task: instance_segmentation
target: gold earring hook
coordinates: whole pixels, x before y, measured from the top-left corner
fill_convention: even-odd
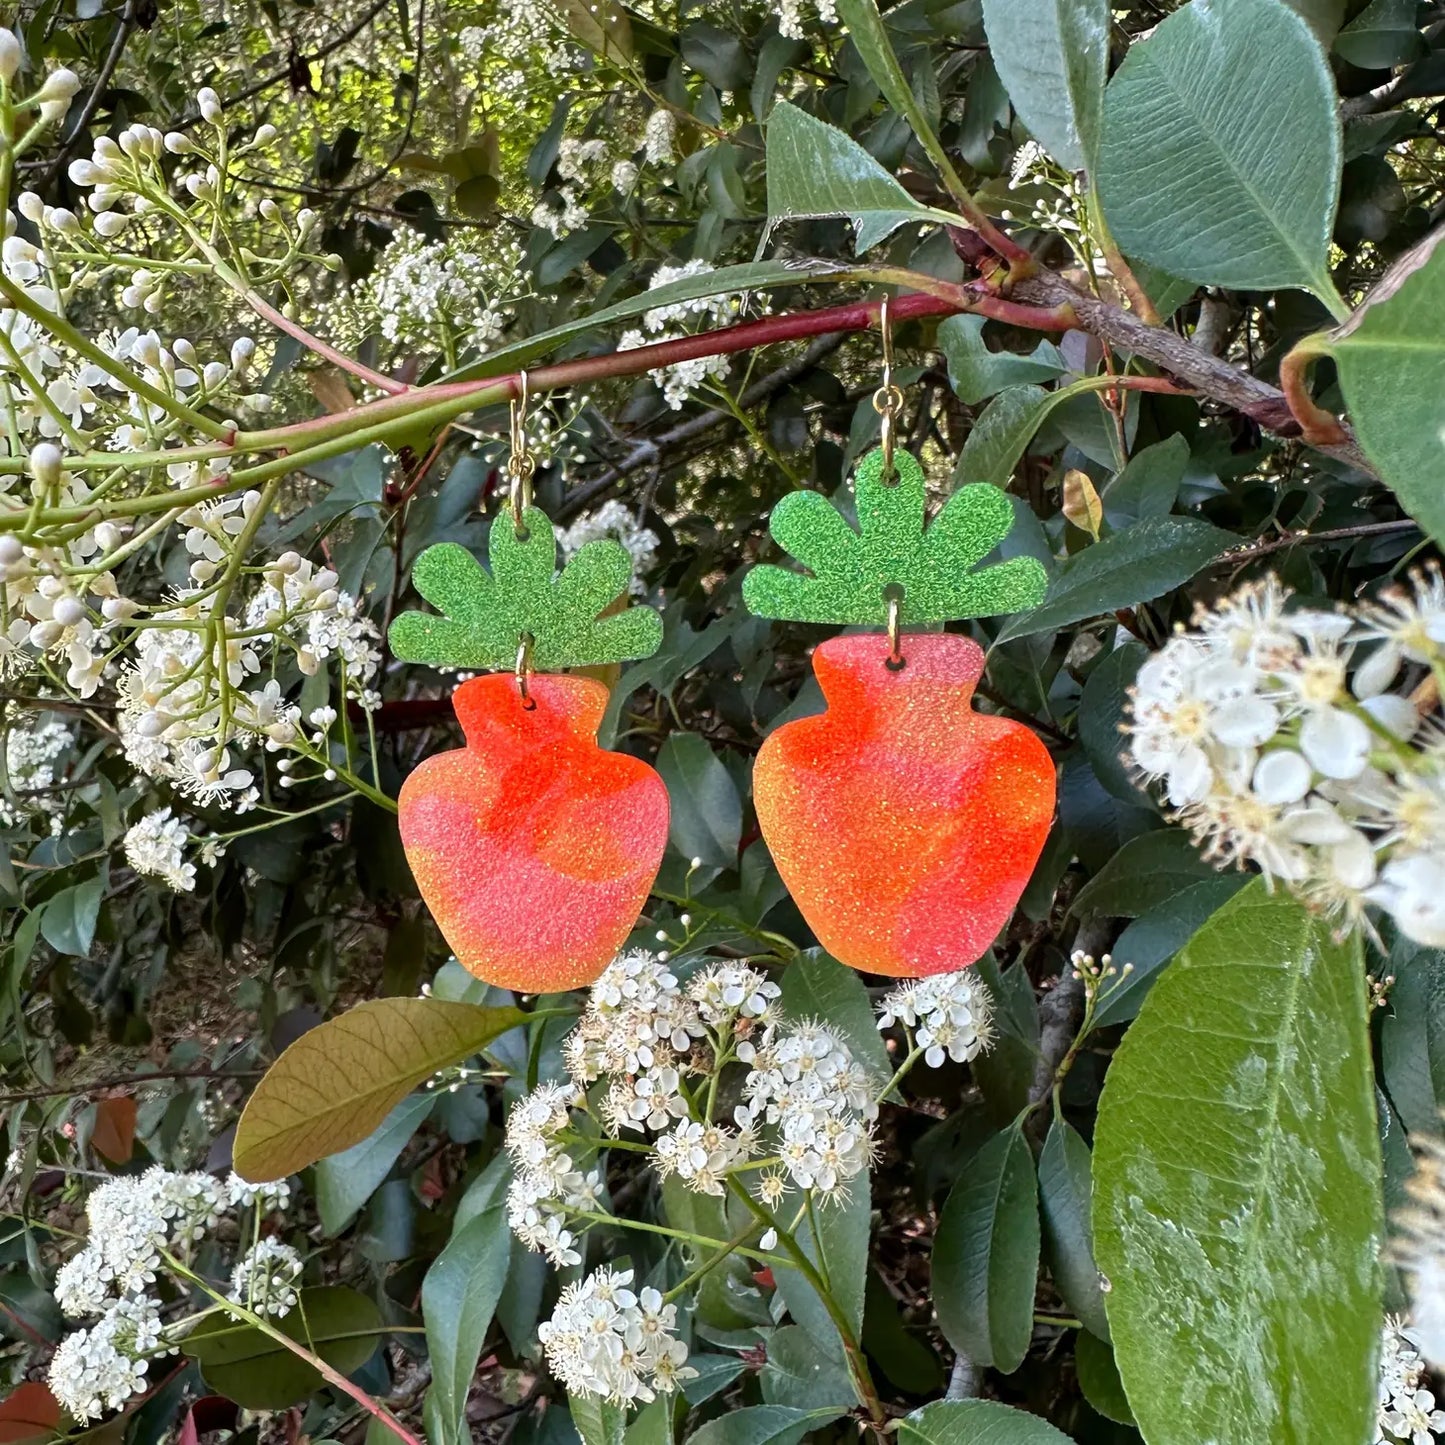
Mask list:
[[[883,456],[883,465],[880,480],[886,485],[891,485],[896,479],[894,461],[896,417],[904,402],[900,389],[892,382],[893,354],[889,299],[885,293],[880,305],[879,318],[883,356],[882,384],[875,392],[872,399],[873,407],[880,417],[880,443]]]
[[[523,631],[519,636],[519,640],[514,672],[523,706],[528,711],[536,706],[530,695],[529,682],[532,671],[531,657],[535,639],[530,632]]]
[[[532,503],[532,478],[535,471],[535,460],[529,452],[525,422],[529,388],[527,372],[523,369],[519,373],[519,396],[511,401],[509,418],[510,450],[507,469],[510,480],[509,497],[515,536],[524,541],[529,533],[525,523],[525,513]]]
[[[887,631],[888,653],[885,666],[891,671],[901,671],[906,665],[906,660],[901,652],[901,613],[902,589],[894,584],[884,590],[887,603]]]

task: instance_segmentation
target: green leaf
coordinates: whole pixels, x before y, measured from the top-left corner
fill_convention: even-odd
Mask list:
[[[60,890],[45,904],[39,920],[40,935],[59,953],[81,957],[88,956],[92,946],[106,884],[104,877],[98,876]]]
[[[388,635],[393,653],[404,660],[482,670],[509,670],[515,665],[521,637],[532,636],[532,665],[543,672],[650,657],[662,640],[661,618],[654,609],[634,605],[600,616],[629,589],[632,560],[620,543],[608,537],[587,542],[556,572],[556,542],[550,520],[537,508],[527,508],[521,535],[505,514],[494,520],[489,532],[490,575],[468,549],[456,543],[441,543],[425,549],[414,563],[412,581],[418,592],[446,615],[441,616],[405,611],[392,622]]]
[[[1080,698],[1077,722],[1079,740],[1100,783],[1115,797],[1138,806],[1148,806],[1148,799],[1125,760],[1127,741],[1123,728],[1128,719],[1128,693],[1148,652],[1138,642],[1127,642],[1110,652],[1096,664],[1085,682]]]
[[[1087,1330],[1081,1330],[1075,1336],[1075,1360],[1080,1389],[1088,1401],[1098,1413],[1115,1422],[1132,1426],[1135,1421],[1120,1379],[1111,1346]]]
[[[737,787],[728,771],[704,738],[691,732],[670,732],[658,755],[657,768],[667,787],[671,805],[669,836],[672,845],[683,858],[701,858],[705,864],[727,869],[737,869],[742,817],[742,806]]]
[[[1176,433],[1156,444],[1137,451],[1124,468],[1107,485],[1102,496],[1106,519],[1111,527],[1117,530],[1146,517],[1166,515],[1172,510],[1190,459],[1190,446],[1184,434]]]
[[[1071,1445],[1069,1438],[1038,1417],[994,1401],[972,1399],[959,1401],[940,1401],[923,1407],[898,1422],[897,1437],[900,1445]]]
[[[999,393],[981,413],[968,436],[955,469],[954,481],[986,482],[1002,488],[1010,481],[1015,466],[1050,411],[1067,393],[1062,391],[1047,392],[1037,386],[1013,386]]]
[[[1370,4],[1336,35],[1333,47],[1336,53],[1351,64],[1366,69],[1390,69],[1417,59],[1427,51],[1426,41],[1417,25],[1417,0],[1371,0]]]
[[[1090,1214],[1092,1193],[1090,1149],[1080,1134],[1061,1117],[1053,1118],[1038,1160],[1038,1183],[1044,1242],[1051,1275],[1060,1295],[1089,1331],[1107,1340],[1108,1326],[1099,1272],[1094,1258]]]
[[[1183,889],[1137,917],[1118,937],[1111,951],[1115,966],[1122,971],[1095,1014],[1095,1027],[1105,1027],[1133,1020],[1160,972],[1203,924],[1250,881],[1248,875],[1236,873],[1216,876]],[[1126,978],[1121,974],[1126,965],[1131,970]]]
[[[234,1148],[233,1166],[245,1178],[259,1182],[281,1178],[366,1139],[406,1095],[438,1070],[463,1061],[527,1018],[513,1007],[487,1007],[422,998],[392,998],[368,1001],[302,1035],[282,1053],[255,1089],[240,1118]]]
[[[324,1387],[320,1371],[259,1329],[222,1313],[206,1318],[180,1342],[183,1353],[197,1362],[208,1387],[248,1410],[280,1410],[295,1404]],[[387,1329],[374,1302],[347,1286],[324,1286],[300,1290],[296,1306],[286,1315],[271,1322],[281,1333],[302,1344],[339,1372],[349,1375],[367,1362]]]
[[[1437,230],[1390,269],[1352,320],[1329,340],[1341,386],[1360,445],[1409,514],[1437,540],[1445,537],[1445,490],[1437,484],[1445,456],[1436,400],[1445,386],[1445,330],[1440,323],[1445,313],[1445,231]]]
[[[317,1207],[324,1234],[332,1238],[344,1229],[386,1177],[403,1149],[429,1115],[436,1101],[435,1094],[420,1093],[403,1099],[368,1137],[350,1148],[322,1159],[316,1165],[315,1187]]]
[[[596,1396],[575,1394],[568,1397],[568,1407],[572,1420],[584,1445],[622,1445],[625,1437],[627,1413],[626,1409]]]
[[[889,1381],[908,1394],[928,1397],[940,1393],[944,1385],[944,1374],[938,1354],[904,1323],[900,1310],[900,1304],[875,1267],[869,1271],[862,1342],[868,1357],[877,1364]]]
[[[751,1265],[735,1253],[703,1277],[696,1294],[696,1318],[714,1332],[733,1332],[774,1322],[751,1274]],[[663,1180],[661,1192],[664,1216],[670,1226],[705,1238],[726,1240],[737,1228],[729,1222],[725,1199],[693,1192],[674,1174]]]
[[[1313,291],[1331,307],[1339,304],[1328,272],[1328,254],[1341,170],[1338,98],[1322,49],[1306,23],[1278,0],[1194,0],[1165,19],[1149,38],[1134,45],[1107,89],[1097,182],[1106,216],[1120,250],[1193,282],[1240,290],[1297,287]]]
[[[1041,339],[1031,354],[989,350],[982,335],[987,319],[978,315],[964,314],[947,318],[938,327],[937,341],[945,356],[951,385],[961,401],[973,405],[1012,386],[1054,379],[1068,368],[1063,356],[1052,342]]]
[[[1445,952],[1415,944],[1401,936],[1392,947],[1386,967],[1381,972],[1396,978],[1389,995],[1390,1009],[1381,1026],[1381,1048],[1385,1084],[1394,1108],[1410,1134],[1438,1136],[1442,1133],[1441,1109],[1445,1106]]]
[[[1011,1373],[1023,1361],[1031,1336],[1040,1247],[1040,1229],[1033,1156],[1021,1127],[1016,1125],[996,1136],[980,1149],[949,1196],[942,1211],[932,1254],[933,1290],[940,1327],[951,1345],[977,1365]]]
[[[853,1406],[855,1395],[842,1351],[832,1348],[837,1334],[821,1336],[803,1325],[794,1324],[770,1331],[766,1343],[766,1359],[759,1381],[765,1403],[805,1409],[834,1408],[842,1413]]]
[[[1060,629],[1076,622],[1150,601],[1182,585],[1217,557],[1238,544],[1239,538],[1200,519],[1170,516],[1145,519],[1071,556],[1060,568],[1041,607],[1008,622],[998,637],[1000,642]]]
[[[894,456],[895,481],[883,480],[883,453],[877,448],[861,460],[854,475],[859,530],[855,531],[833,503],[816,491],[790,492],[773,509],[769,528],[775,540],[807,570],[806,574],[771,565],[754,566],[743,581],[744,602],[753,614],[783,620],[882,626],[889,621],[889,596],[898,595],[900,621],[904,626],[1004,613],[1035,605],[1048,584],[1044,570],[1033,558],[1019,557],[987,567],[977,565],[1005,538],[1015,519],[1011,503],[999,488],[979,484],[956,489],[933,520],[925,523],[926,491],[922,468],[911,454],[900,449]]]
[[[1094,913],[1109,917],[1136,917],[1199,882],[1219,876],[1213,866],[1202,859],[1197,846],[1188,833],[1176,828],[1154,832],[1127,842],[1077,894],[1070,911],[1080,918]]]
[[[703,1403],[724,1389],[741,1375],[745,1367],[744,1361],[735,1355],[695,1353],[689,1355],[688,1365],[697,1372],[696,1376],[683,1382],[682,1391],[688,1404],[694,1406]]]
[[[877,1019],[861,976],[818,948],[803,951],[784,971],[780,979],[782,1007],[790,1018],[816,1017],[824,1021],[843,1035],[856,1060],[871,1072],[880,1087],[890,1077],[894,1068],[877,1025]]]
[[[1110,16],[1107,0],[984,0],[983,15],[991,59],[1021,119],[1041,145],[1068,171],[1093,170],[1099,140],[1108,67]]]
[[[1334,942],[1329,924],[1280,891],[1271,896],[1257,880],[1215,914],[1158,981],[1109,1067],[1095,1131],[1093,1225],[1098,1262],[1111,1283],[1108,1310],[1116,1360],[1142,1433],[1151,1444],[1309,1445],[1367,1439],[1375,1408],[1375,1357],[1381,1309],[1378,1251],[1382,1235],[1382,1183],[1360,939]]]
[[[504,1200],[498,1199],[455,1232],[445,1248],[428,1269],[422,1285],[422,1309],[433,1382],[428,1401],[428,1439],[432,1445],[471,1445],[472,1438],[466,1415],[468,1391],[508,1273],[512,1238],[506,1219]]]
[[[998,1128],[1006,1127],[1026,1105],[1038,1057],[1039,1022],[1037,1004],[1027,970],[1017,962],[1005,970],[999,970],[994,953],[986,953],[976,965],[977,972],[994,999],[995,1038],[992,1047],[973,1061],[971,1069]]]
[[[777,1405],[762,1405],[736,1409],[704,1424],[689,1437],[688,1445],[797,1445],[806,1434],[844,1413],[836,1408],[802,1409]]]
[[[901,226],[912,222],[963,225],[960,216],[919,204],[864,148],[842,131],[781,100],[773,107],[766,125],[767,208],[770,226],[789,219],[847,215],[855,227],[855,250],[859,255],[880,243]]]
[[[961,186],[947,153],[902,70],[886,32],[885,25],[875,0],[838,0],[837,9],[871,77],[882,92],[890,107],[902,117],[949,186],[956,192]]]

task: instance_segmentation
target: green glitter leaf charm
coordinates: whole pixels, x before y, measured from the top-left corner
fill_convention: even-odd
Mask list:
[[[780,500],[770,518],[771,535],[807,572],[770,565],[756,566],[744,580],[743,597],[752,614],[779,620],[871,626],[887,625],[890,595],[899,595],[899,622],[905,626],[1002,614],[1032,608],[1044,600],[1047,576],[1038,560],[1022,556],[981,569],[978,565],[1012,528],[1014,510],[1003,490],[986,483],[967,484],[952,494],[932,522],[926,524],[923,468],[909,452],[895,452],[896,483],[883,483],[883,452],[877,448],[862,459],[855,472],[857,532],[829,500],[818,492],[797,491]]]
[[[627,551],[613,539],[586,542],[558,573],[553,527],[543,511],[527,508],[520,537],[505,514],[494,520],[489,536],[490,574],[464,546],[442,542],[423,551],[413,566],[413,582],[418,592],[444,616],[412,611],[396,616],[388,632],[392,652],[403,660],[478,670],[513,669],[523,633],[532,635],[531,666],[542,672],[646,658],[656,651],[662,639],[662,619],[652,607],[633,606],[602,616],[628,590],[633,568]]]

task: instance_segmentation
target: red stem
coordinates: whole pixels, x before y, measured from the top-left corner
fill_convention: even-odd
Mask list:
[[[263,318],[304,345],[309,350],[343,370],[379,389],[393,395],[405,393],[408,389],[405,384],[377,372],[318,338],[266,301],[254,289],[244,292],[245,302]]]

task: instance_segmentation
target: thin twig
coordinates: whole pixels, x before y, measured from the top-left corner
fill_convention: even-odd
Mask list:
[[[36,1090],[0,1094],[0,1106],[39,1099],[69,1095],[91,1095],[122,1086],[143,1084],[164,1080],[205,1079],[218,1080],[249,1080],[261,1077],[264,1070],[216,1070],[201,1068],[189,1069],[160,1070],[109,1077],[85,1084],[67,1083]]]

